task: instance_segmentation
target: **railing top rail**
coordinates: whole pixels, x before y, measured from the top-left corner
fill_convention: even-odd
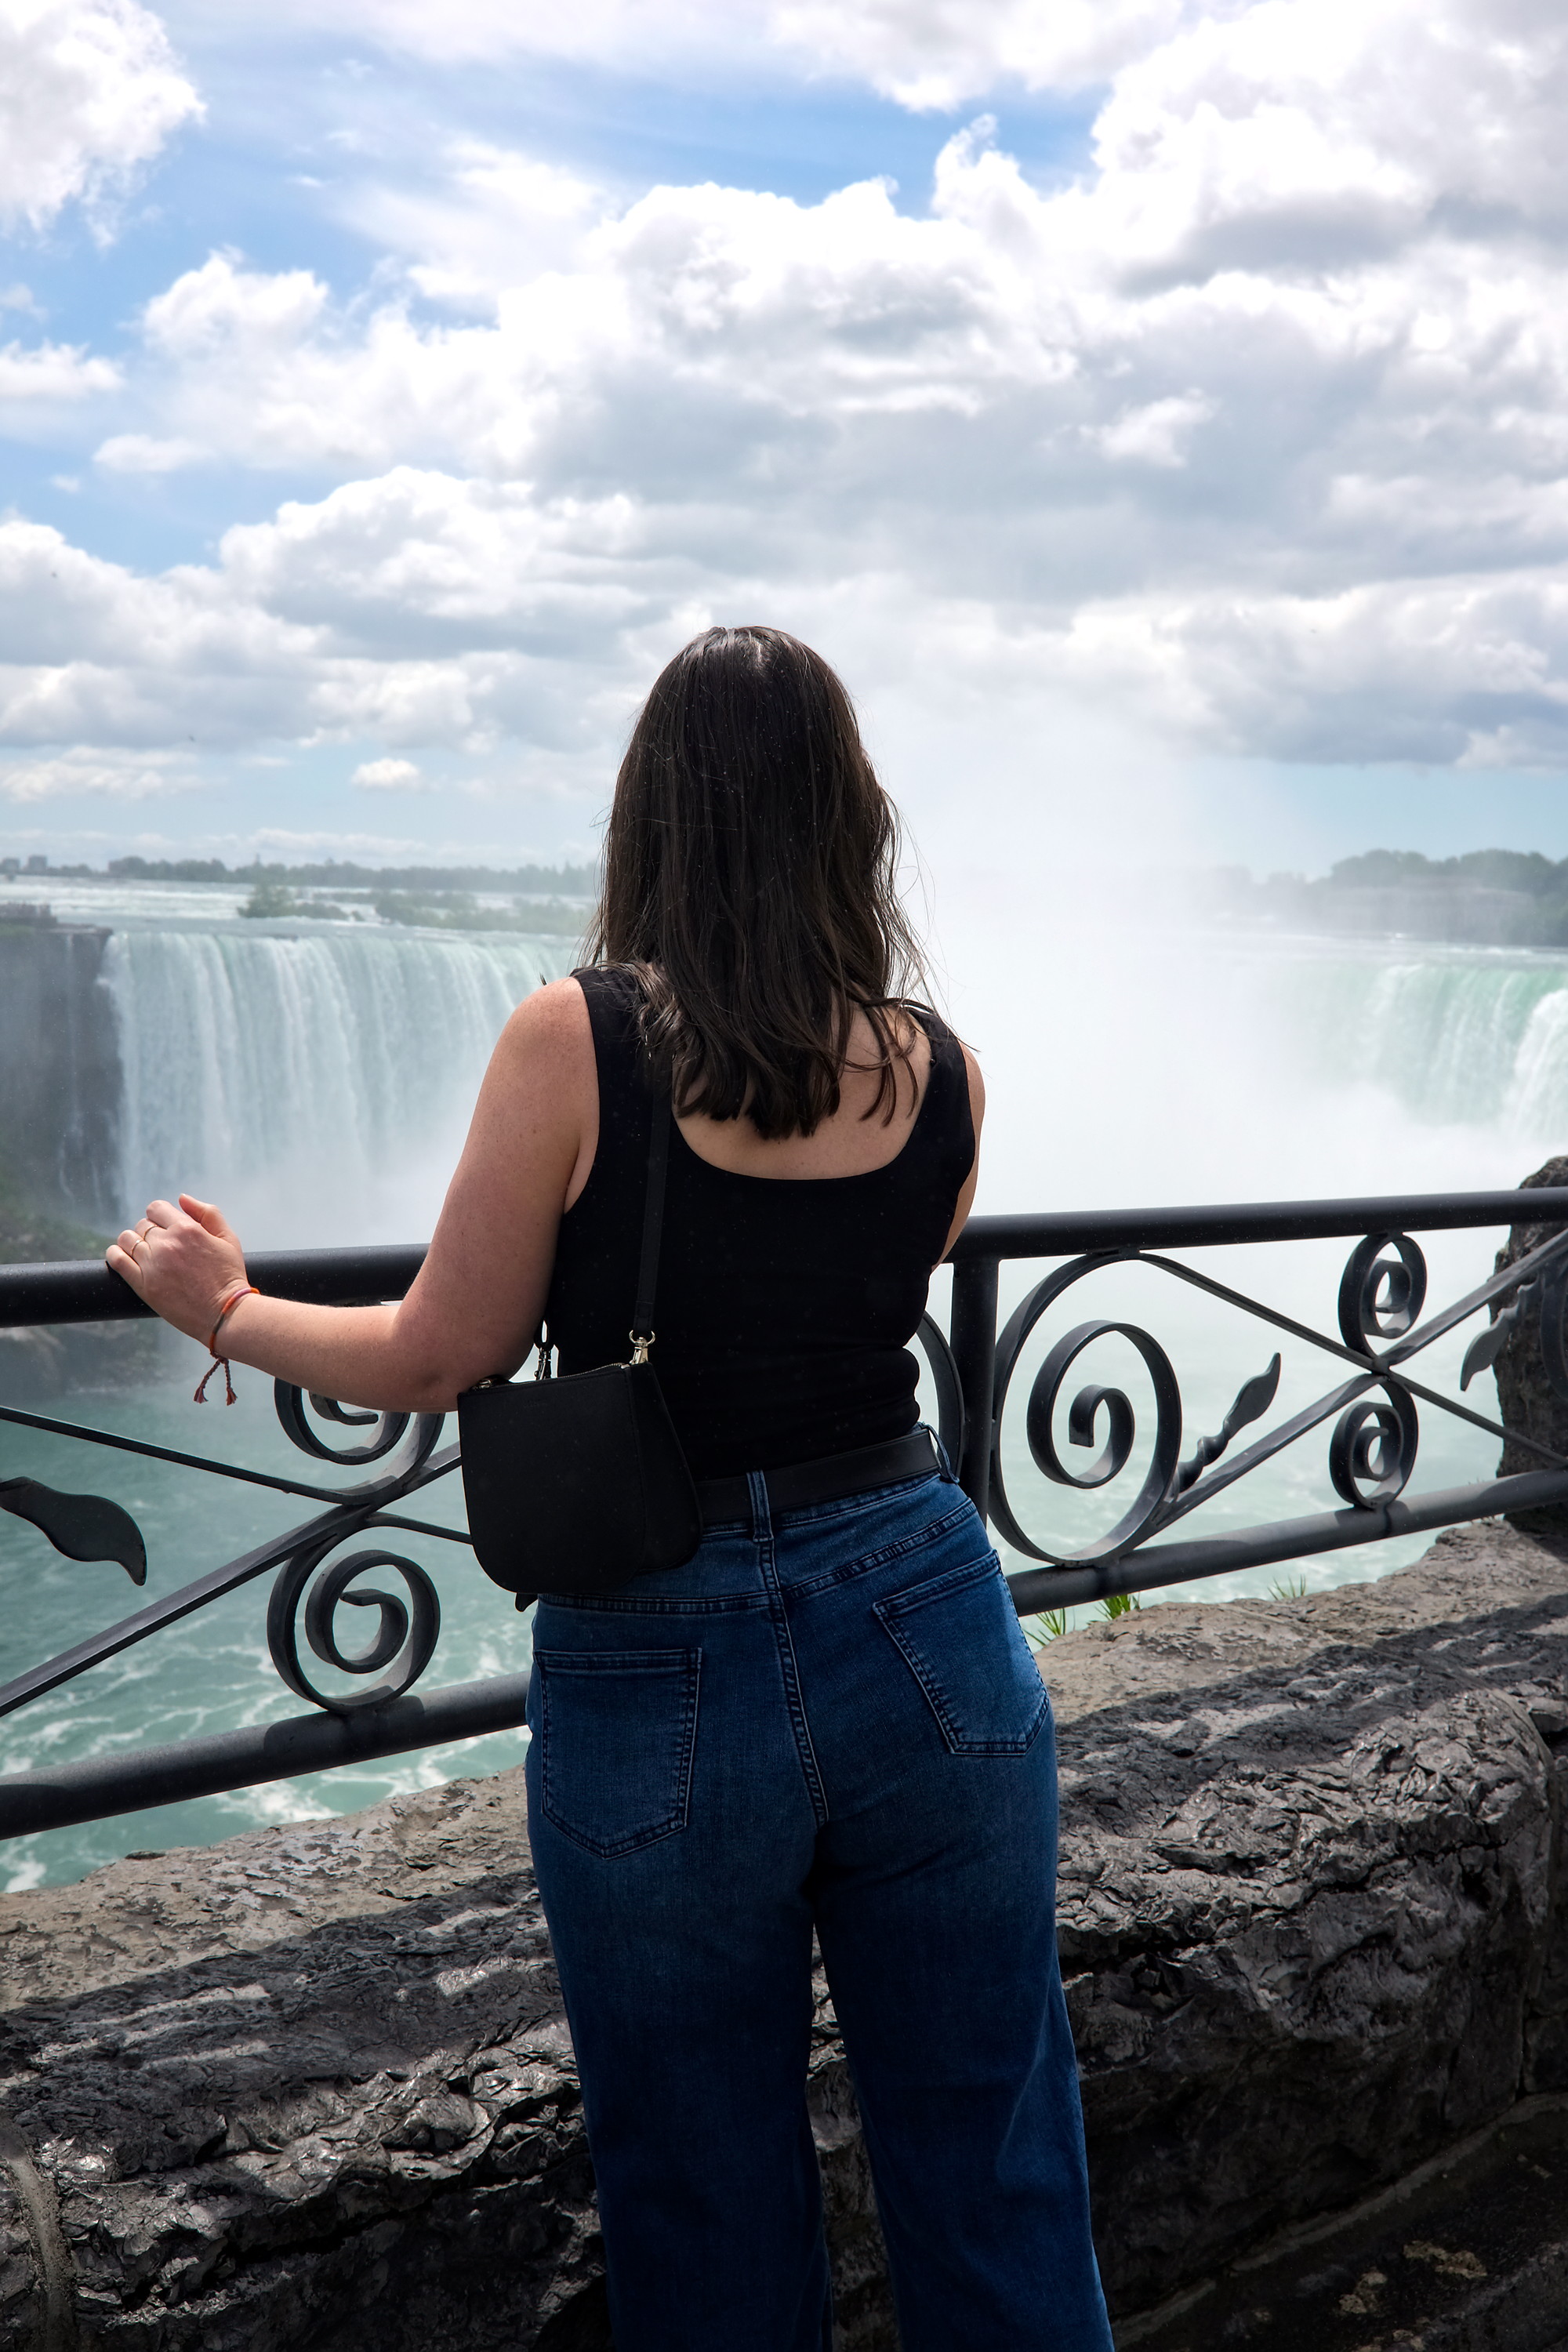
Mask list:
[[[247,1267],[257,1286],[272,1296],[324,1304],[367,1304],[404,1296],[426,1255],[425,1244],[351,1248],[247,1252]],[[149,1316],[152,1310],[99,1260],[0,1266],[0,1328],[43,1323],[103,1321]]]
[[[1184,1248],[1355,1236],[1370,1233],[1568,1223],[1568,1188],[1540,1189],[982,1216],[973,1218],[952,1252],[955,1264],[1006,1258],[1071,1256],[1101,1250]],[[318,1303],[361,1304],[403,1296],[426,1255],[423,1244],[349,1248],[252,1252],[247,1257],[251,1277],[268,1294]],[[0,1328],[132,1318],[150,1312],[124,1283],[96,1260],[0,1266]]]
[[[1375,1232],[1415,1233],[1456,1228],[1568,1223],[1568,1187],[1515,1190],[983,1216],[973,1218],[952,1253],[954,1260],[1068,1255],[1119,1248],[1163,1249],[1254,1244],[1318,1238],[1355,1237]]]

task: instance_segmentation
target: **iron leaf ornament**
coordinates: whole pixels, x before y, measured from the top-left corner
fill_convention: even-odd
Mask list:
[[[1240,1429],[1261,1417],[1268,1409],[1278,1390],[1281,1369],[1281,1358],[1277,1352],[1264,1370],[1245,1383],[1239,1391],[1216,1435],[1200,1438],[1192,1456],[1181,1465],[1176,1475],[1175,1493],[1184,1495],[1206,1469],[1224,1454]]]
[[[136,1523],[121,1507],[100,1496],[58,1491],[30,1478],[0,1479],[0,1508],[36,1526],[59,1554],[79,1561],[117,1561],[136,1586],[145,1584],[147,1570],[145,1542]]]

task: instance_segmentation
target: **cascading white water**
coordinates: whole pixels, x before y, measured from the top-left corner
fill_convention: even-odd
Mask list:
[[[123,1076],[119,1189],[125,1212],[181,1188],[235,1205],[256,1243],[405,1237],[427,1230],[433,1161],[450,1166],[489,1055],[511,1008],[539,982],[570,969],[569,943],[558,939],[446,936],[323,925],[309,937],[259,934],[237,925],[205,930],[121,929],[108,944],[103,976],[115,1002]],[[399,1215],[414,1217],[407,1234],[394,1232]]]
[[[1489,1127],[1525,1144],[1554,1136],[1568,1143],[1568,969],[1554,961],[1403,945],[1394,950],[1367,948],[1277,959],[1269,992],[1293,1045],[1300,1074],[1325,1087],[1366,1082],[1385,1090],[1420,1121]]]
[[[1012,1005],[1046,1004],[1049,1076],[1018,1084],[1037,1055],[984,1001],[963,1006],[964,1027],[985,1048],[995,1097],[984,1205],[1026,1208],[1152,1196],[1129,1176],[1158,1130],[1164,1197],[1339,1192],[1501,1182],[1524,1173],[1532,1154],[1568,1147],[1568,965],[1547,958],[1403,944],[1226,939],[1199,943],[1190,934],[1130,944],[1118,968],[1139,1086],[1106,1076],[1100,1021],[1086,1028],[1076,1013],[1090,943],[1062,935],[1034,955],[1031,987],[1011,987]],[[119,1192],[127,1213],[180,1186],[221,1200],[257,1244],[409,1238],[427,1232],[489,1054],[510,1008],[535,985],[571,968],[570,943],[552,938],[441,934],[325,924],[305,937],[265,932],[229,920],[206,928],[117,929],[103,967],[116,1008],[123,1075]],[[1373,1128],[1346,1108],[1352,1096],[1384,1106]],[[1052,1140],[1042,1150],[1030,1128],[1037,1115]]]

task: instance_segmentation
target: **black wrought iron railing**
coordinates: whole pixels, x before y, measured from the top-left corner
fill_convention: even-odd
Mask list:
[[[919,1335],[934,1385],[941,1435],[964,1487],[1014,1552],[1037,1563],[1008,1578],[1022,1614],[1168,1587],[1509,1512],[1568,1503],[1568,1455],[1482,1412],[1463,1393],[1531,1316],[1548,1386],[1568,1403],[1568,1189],[973,1219],[954,1250],[950,1329],[927,1316]],[[438,1416],[362,1413],[278,1383],[277,1415],[289,1442],[309,1458],[368,1474],[345,1486],[247,1468],[18,1406],[0,1406],[0,1421],[299,1496],[321,1507],[300,1523],[0,1685],[0,1717],[27,1706],[239,1588],[270,1576],[266,1635],[278,1674],[310,1710],[285,1722],[0,1778],[0,1838],[56,1827],[517,1727],[527,1702],[525,1674],[428,1692],[416,1689],[436,1650],[440,1597],[429,1571],[381,1539],[400,1530],[465,1546],[467,1530],[407,1507],[458,1465]],[[1281,1356],[1242,1381],[1215,1432],[1191,1440],[1171,1356],[1148,1329],[1121,1313],[1067,1323],[1033,1370],[1037,1328],[1108,1270],[1133,1265],[1204,1295],[1325,1359],[1324,1391],[1273,1420]],[[1351,1239],[1331,1328],[1304,1321],[1189,1263],[1189,1254],[1252,1244]],[[147,1573],[141,1531],[126,1510],[100,1496],[0,1475],[0,1507],[29,1521],[66,1557],[119,1562],[138,1584]],[[263,1292],[321,1302],[369,1303],[404,1295],[424,1257],[419,1247],[252,1254],[248,1270]],[[145,1315],[140,1300],[99,1264],[0,1267],[0,1327],[110,1321]],[[1202,1507],[1325,1430],[1323,1470],[1339,1507],[1203,1535],[1175,1534]],[[1428,1266],[1415,1234],[1510,1225],[1545,1229],[1539,1246],[1425,1317]],[[1423,1415],[1447,1414],[1514,1447],[1539,1467],[1456,1488],[1413,1490]],[[1014,1382],[1028,1377],[1022,1422],[1028,1462],[1052,1486],[1107,1496],[1104,1529],[1068,1549],[1037,1539],[1009,1484],[1022,1460],[1003,1432],[1017,1423]],[[1098,1346],[1114,1339],[1140,1361],[1147,1428],[1125,1389],[1084,1378]],[[1415,1374],[1417,1358],[1473,1322],[1455,1393]],[[1031,1258],[1053,1262],[998,1330],[1001,1265]],[[344,1647],[345,1609],[377,1612],[368,1642]],[[323,1664],[351,1684],[321,1685]]]

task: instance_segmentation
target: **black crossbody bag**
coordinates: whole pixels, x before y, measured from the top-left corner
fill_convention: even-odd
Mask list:
[[[638,1575],[681,1566],[694,1555],[702,1537],[702,1522],[695,1486],[649,1358],[671,1120],[670,1098],[661,1092],[653,1106],[631,1360],[566,1376],[550,1374],[547,1333],[540,1337],[540,1376],[529,1383],[495,1377],[458,1397],[461,1466],[470,1533],[479,1565],[492,1580],[516,1595],[521,1608],[538,1592],[582,1597],[607,1592]]]

